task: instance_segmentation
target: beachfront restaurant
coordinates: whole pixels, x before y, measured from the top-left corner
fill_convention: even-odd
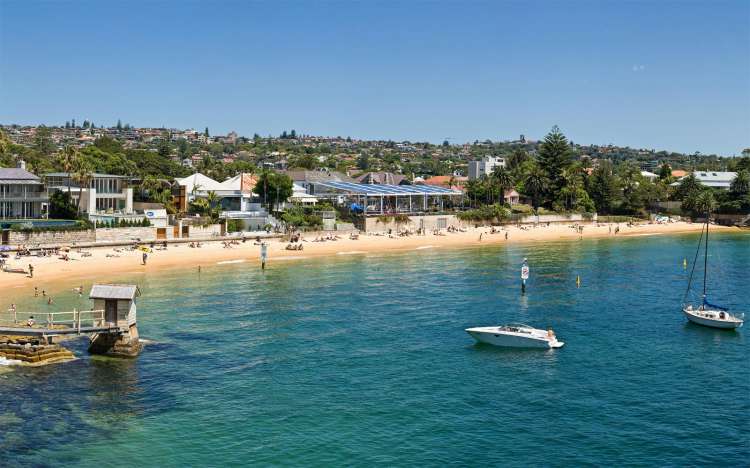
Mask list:
[[[353,212],[365,215],[408,214],[420,214],[440,212],[457,208],[461,206],[463,201],[463,193],[453,189],[427,185],[402,185],[368,184],[329,181],[313,183],[310,188],[311,194],[320,199],[329,199],[340,205],[345,203]]]

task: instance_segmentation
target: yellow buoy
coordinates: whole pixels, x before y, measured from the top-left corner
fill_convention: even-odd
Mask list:
[[[687,269],[687,260],[685,257],[683,260],[683,268],[686,269]]]
[[[577,287],[580,287],[581,284],[580,275],[577,275],[576,283]]]

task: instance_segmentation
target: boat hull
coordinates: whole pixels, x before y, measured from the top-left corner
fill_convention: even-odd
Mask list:
[[[688,320],[699,325],[715,328],[726,329],[735,329],[740,327],[743,325],[743,321],[735,318],[727,313],[724,319],[721,319],[718,311],[703,311],[684,308],[683,312]]]
[[[519,336],[512,334],[507,334],[496,331],[484,329],[467,329],[466,331],[476,340],[479,342],[501,347],[520,348],[545,349],[556,348],[562,347],[564,343],[560,342],[556,340],[552,341],[540,338]]]

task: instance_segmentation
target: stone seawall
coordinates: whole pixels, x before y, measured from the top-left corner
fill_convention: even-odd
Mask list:
[[[19,245],[46,247],[53,247],[63,245],[69,245],[75,243],[83,243],[94,242],[96,238],[94,230],[69,230],[67,231],[42,231],[38,232],[12,231],[9,232],[8,245],[15,247]]]

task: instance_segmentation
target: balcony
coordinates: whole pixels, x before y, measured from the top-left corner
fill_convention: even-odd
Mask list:
[[[49,199],[47,192],[29,192],[25,193],[21,192],[17,193],[13,192],[7,193],[0,193],[0,200],[7,201],[32,201],[47,202]]]

